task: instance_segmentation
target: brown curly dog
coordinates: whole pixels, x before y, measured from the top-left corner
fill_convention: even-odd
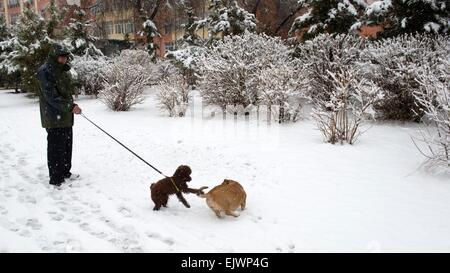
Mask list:
[[[151,194],[151,198],[156,206],[152,210],[159,210],[162,206],[167,207],[167,203],[169,198],[169,195],[176,194],[178,199],[185,207],[190,208],[189,204],[184,197],[182,193],[194,193],[198,195],[203,194],[202,190],[208,187],[202,187],[199,189],[193,189],[188,187],[187,182],[191,181],[191,168],[185,165],[181,165],[176,170],[172,177],[167,177],[158,181],[158,182],[151,184],[150,188]]]

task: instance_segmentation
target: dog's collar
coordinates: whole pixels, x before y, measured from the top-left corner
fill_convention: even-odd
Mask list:
[[[179,191],[180,193],[180,190],[173,179],[171,178],[173,177],[169,177],[170,180],[174,186],[178,193]]]

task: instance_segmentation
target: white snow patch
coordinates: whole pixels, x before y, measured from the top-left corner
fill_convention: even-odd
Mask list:
[[[86,115],[169,175],[181,164],[189,164],[193,170],[191,186],[195,188],[205,185],[211,188],[227,177],[241,182],[248,194],[247,207],[238,218],[218,219],[205,204],[205,200],[192,195],[185,196],[192,206],[187,210],[174,197],[169,200],[169,208],[154,213],[149,195],[149,185],[161,177],[78,115],[75,119],[73,169],[83,178],[59,191],[49,187],[46,163],[46,131],[40,127],[39,107],[36,101],[5,91],[0,91],[0,245],[0,251],[63,252],[257,252],[414,251],[450,251],[450,187],[448,177],[435,177],[415,171],[423,159],[409,139],[417,130],[417,124],[375,124],[355,146],[322,144],[320,134],[309,120],[293,124],[264,126],[251,119],[248,124],[244,119],[215,120],[192,117],[189,109],[185,118],[169,118],[160,115],[152,92],[145,102],[129,112],[115,113],[108,110],[100,101],[81,97],[77,101]]]

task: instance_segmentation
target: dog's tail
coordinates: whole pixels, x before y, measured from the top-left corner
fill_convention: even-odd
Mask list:
[[[206,193],[203,193],[203,190],[209,187],[204,186],[200,188],[199,189],[199,193],[197,195],[202,198],[206,198],[208,193],[204,194]]]

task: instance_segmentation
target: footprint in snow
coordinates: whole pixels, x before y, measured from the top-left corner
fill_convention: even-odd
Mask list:
[[[64,215],[56,212],[57,211],[50,211],[46,213],[49,214],[51,219],[51,220],[56,221],[62,221],[60,220],[64,219]]]
[[[1,215],[5,215],[8,214],[8,210],[6,209],[2,206],[0,206],[0,213]]]
[[[125,217],[131,217],[132,215],[131,211],[128,208],[121,206],[118,210],[121,215]]]
[[[68,222],[73,223],[79,223],[82,221],[80,219],[76,218],[72,218],[68,219]]]
[[[15,232],[19,231],[20,228],[19,227],[16,223],[10,221],[4,218],[0,218],[0,226],[10,231]]]
[[[87,232],[91,230],[90,225],[88,223],[84,222],[85,223],[82,223],[79,225],[80,229]]]
[[[151,232],[147,232],[144,234],[146,234],[148,238],[153,239],[159,240],[164,243],[170,246],[174,244],[176,242],[173,239],[169,238],[162,238],[160,234]]]
[[[19,235],[23,237],[27,237],[28,238],[32,236],[31,232],[28,230],[22,230],[18,232]]]
[[[36,204],[37,203],[36,198],[32,196],[20,196],[16,199],[21,203],[23,203]]]
[[[26,220],[26,226],[30,227],[34,230],[40,230],[42,228],[42,224],[40,223],[38,219],[34,218],[30,218]]]
[[[294,244],[290,244],[288,245],[289,251],[290,252],[294,252],[295,250],[295,245]]]

